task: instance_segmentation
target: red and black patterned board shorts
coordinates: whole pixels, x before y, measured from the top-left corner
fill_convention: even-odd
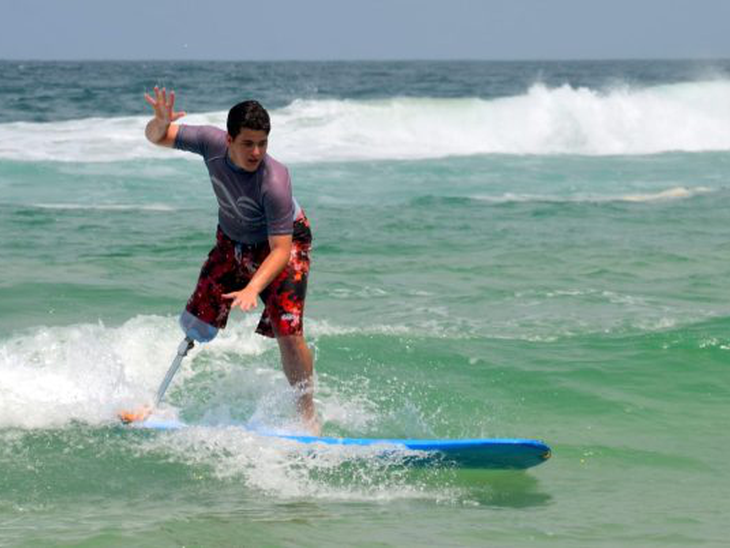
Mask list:
[[[221,295],[244,289],[271,250],[267,242],[251,245],[236,242],[227,237],[219,227],[216,236],[217,242],[203,266],[195,289],[186,306],[186,311],[197,319],[217,329],[211,329],[213,334],[226,325],[233,299],[226,299]],[[256,332],[267,337],[298,335],[303,335],[303,314],[310,263],[311,231],[307,217],[302,217],[294,223],[293,243],[289,262],[285,268],[260,295],[265,305]]]

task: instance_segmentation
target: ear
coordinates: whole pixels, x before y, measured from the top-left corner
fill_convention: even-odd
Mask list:
[[[226,141],[228,146],[230,146],[232,144],[233,140],[230,135],[231,134],[226,133]]]

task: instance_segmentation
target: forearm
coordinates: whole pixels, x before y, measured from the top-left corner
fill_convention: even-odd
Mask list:
[[[274,248],[262,263],[252,278],[247,287],[254,290],[259,294],[283,271],[289,261],[291,245]]]
[[[156,144],[160,143],[166,136],[169,128],[171,124],[157,118],[152,118],[148,123],[145,130],[145,135],[148,140],[153,143]]]

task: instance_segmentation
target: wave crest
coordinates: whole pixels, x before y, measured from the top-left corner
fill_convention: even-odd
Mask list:
[[[636,155],[678,151],[693,152],[730,149],[730,80],[717,80],[667,85],[636,89],[626,86],[604,91],[566,85],[551,88],[541,84],[534,84],[525,94],[489,100],[477,98],[440,99],[426,98],[393,98],[381,100],[297,100],[284,108],[272,111],[273,125],[272,154],[287,162],[353,161],[384,159],[418,159],[485,154],[515,154]],[[142,135],[147,116],[79,120],[39,124],[20,122],[0,125],[0,158],[27,161],[37,160],[102,162],[148,158],[170,158],[174,154],[147,144]],[[188,123],[224,126],[225,112],[190,115],[184,121]]]

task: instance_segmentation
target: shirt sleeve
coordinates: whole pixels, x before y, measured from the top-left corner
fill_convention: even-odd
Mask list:
[[[291,181],[289,173],[287,169],[282,167],[275,170],[266,187],[266,191],[263,195],[263,201],[265,210],[267,226],[267,232],[269,236],[276,235],[289,235],[293,234],[294,203],[292,197]]]
[[[214,150],[218,148],[222,141],[225,142],[225,132],[212,126],[196,126],[183,124],[179,126],[177,135],[174,142],[174,148],[185,151],[201,155],[205,158],[209,157]]]

